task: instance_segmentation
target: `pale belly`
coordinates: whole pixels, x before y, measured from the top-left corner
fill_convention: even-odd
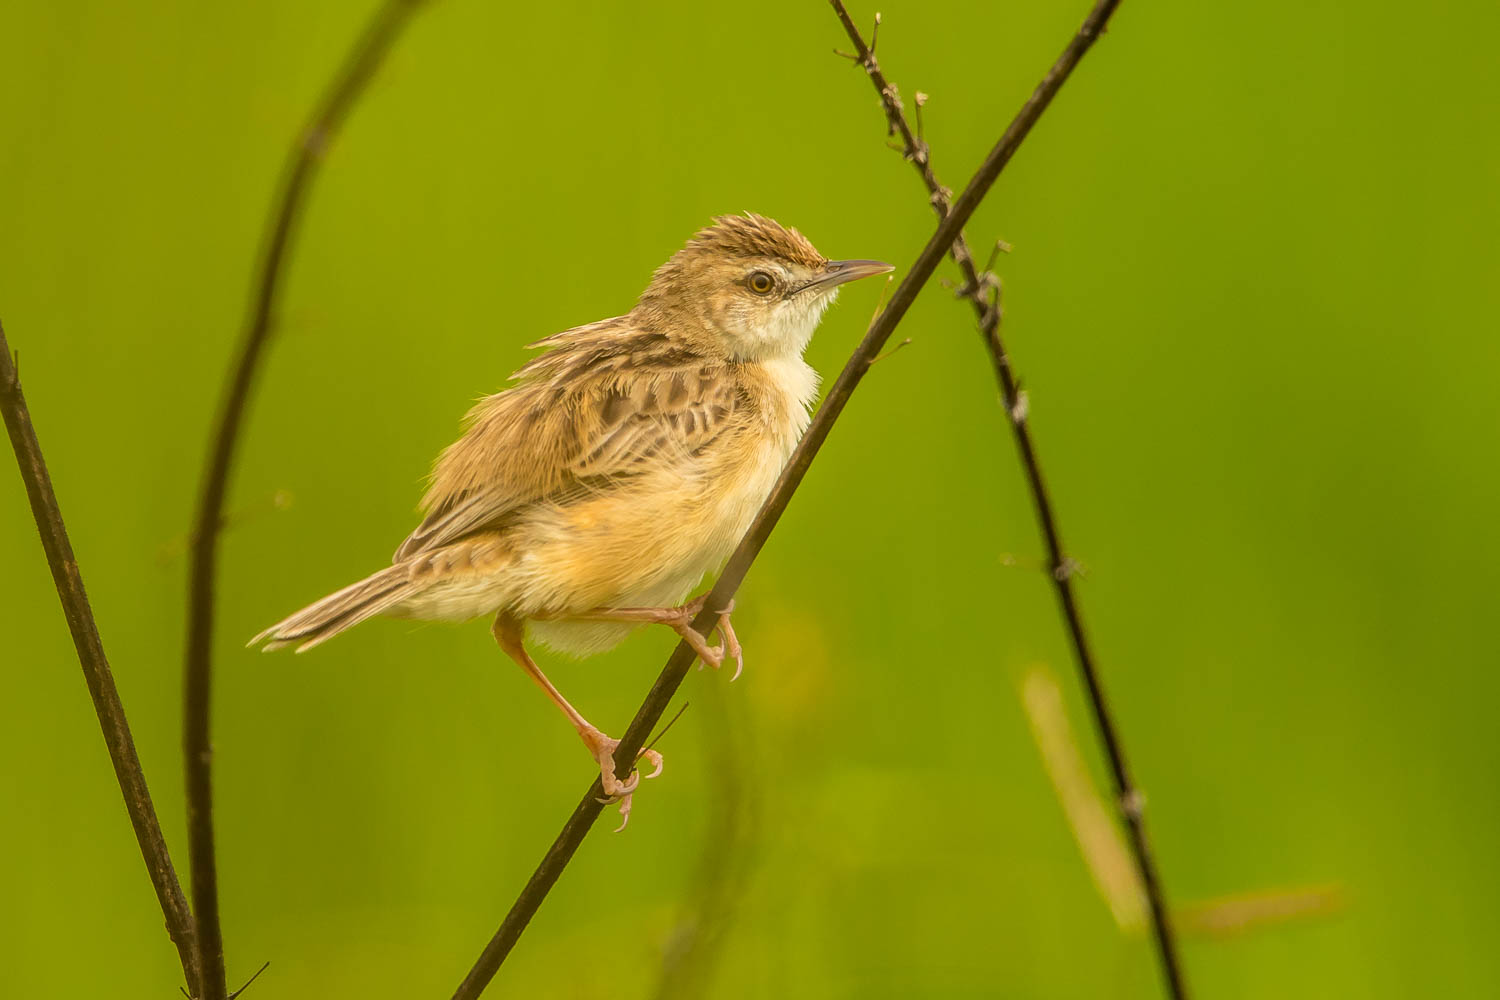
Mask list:
[[[412,598],[396,613],[413,618],[465,620],[503,610],[531,622],[531,633],[552,648],[579,655],[601,651],[619,643],[638,625],[559,620],[600,607],[667,607],[682,604],[708,573],[719,567],[742,537],[773,486],[790,451],[791,442],[768,442],[765,446],[718,463],[718,467],[663,471],[600,495],[561,506],[537,506],[505,533],[506,556],[495,564],[437,584]]]
[[[601,504],[599,532],[585,531],[581,540],[543,545],[537,555],[537,590],[540,596],[555,593],[557,602],[576,612],[599,607],[676,607],[693,594],[707,574],[719,568],[748,529],[779,474],[788,452],[768,448],[752,462],[655,489],[643,490],[618,505],[611,501]],[[635,626],[533,619],[532,632],[550,647],[581,655],[609,648],[624,639]],[[554,600],[546,595],[536,610],[547,613]]]

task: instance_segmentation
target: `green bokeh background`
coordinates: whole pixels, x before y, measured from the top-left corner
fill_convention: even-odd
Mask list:
[[[1500,138],[1494,2],[1209,4],[1129,0],[968,228],[976,245],[1005,237],[1006,336],[1031,394],[1035,433],[1072,549],[1087,568],[1082,598],[1175,903],[1285,886],[1339,884],[1343,909],[1228,938],[1186,937],[1185,963],[1200,998],[1492,996],[1500,991],[1495,602],[1500,583],[1500,392]],[[915,176],[890,152],[870,84],[829,50],[846,42],[824,4],[511,5],[445,0],[420,14],[332,151],[317,183],[233,487],[219,604],[214,731],[223,911],[232,986],[270,959],[253,997],[437,997],[451,994],[591,776],[575,737],[483,629],[376,621],[305,657],[250,653],[243,640],[276,617],[380,565],[411,525],[421,476],[471,398],[499,387],[536,337],[627,309],[651,270],[712,214],[753,209],[801,227],[825,253],[912,262],[934,225]],[[877,367],[853,401],[740,594],[746,676],[692,675],[663,776],[643,791],[627,834],[593,833],[490,990],[495,997],[651,997],[668,956],[692,954],[679,997],[1156,997],[1160,987],[1147,941],[1120,933],[1093,886],[1033,742],[1017,691],[1028,668],[1049,664],[1097,764],[1052,596],[1015,456],[968,312],[933,284],[900,328],[913,344]],[[213,405],[241,315],[260,226],[287,142],[371,5],[9,2],[0,8],[0,307],[171,847],[186,868],[178,730],[186,533]],[[18,482],[0,473],[1,723],[0,996],[173,997],[180,978],[124,814]],[[905,93],[927,91],[926,128],[941,177],[959,188],[1083,16],[1085,4],[882,1],[881,60]],[[670,635],[644,632],[603,658],[543,663],[591,719],[618,733],[670,649]],[[863,330],[878,291],[850,289],[808,352],[830,376]]]

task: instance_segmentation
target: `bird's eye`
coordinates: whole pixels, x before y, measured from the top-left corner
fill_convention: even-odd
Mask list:
[[[749,275],[747,282],[748,287],[755,293],[763,295],[768,294],[774,287],[774,281],[769,273],[762,271],[756,271]]]

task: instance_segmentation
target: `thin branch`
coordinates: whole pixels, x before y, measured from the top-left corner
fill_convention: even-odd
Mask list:
[[[212,643],[218,534],[224,518],[224,503],[240,430],[265,346],[273,329],[282,273],[319,162],[421,0],[387,0],[376,11],[290,148],[279,191],[271,208],[241,343],[228,375],[213,431],[193,533],[188,595],[188,630],[184,667],[184,715],[183,734],[193,907],[198,927],[197,948],[204,1000],[224,1000],[227,993],[218,900],[212,808],[210,721]]]
[[[167,931],[176,947],[188,987],[196,992],[199,980],[194,947],[194,922],[167,849],[120,699],[23,394],[16,367],[3,329],[0,325],[0,406],[44,549],[135,835],[165,920]]]
[[[1132,781],[1117,728],[1113,720],[1092,655],[1072,583],[1074,563],[1066,554],[1029,428],[1027,396],[1020,388],[999,333],[1002,315],[998,283],[988,269],[978,270],[962,233],[952,244],[951,255],[966,280],[958,294],[970,302],[978,319],[1022,461],[1037,520],[1047,547],[1050,573],[1079,671],[1085,684],[1098,731],[1108,758],[1119,808],[1127,828],[1136,865],[1148,899],[1156,947],[1170,996],[1181,1000],[1187,995],[1170,918],[1142,818],[1144,799]],[[891,130],[901,135],[905,155],[922,178],[934,211],[946,221],[951,213],[949,194],[934,174],[928,144],[910,127],[892,84],[886,79],[870,46],[866,44],[840,0],[829,0],[856,50],[856,62],[863,67],[879,94]],[[1119,0],[1098,0],[1075,37],[1027,105],[1044,107],[1053,92],[1101,33]]]
[[[892,356],[905,347],[912,343],[912,339],[908,337],[904,339],[883,353],[869,361],[869,365],[871,366]]]
[[[652,749],[660,742],[686,711],[691,702],[684,701],[678,710],[660,731],[646,744],[645,749]]]
[[[868,330],[833,385],[745,537],[732,555],[692,626],[702,633],[716,624],[715,610],[726,607],[785,510],[806,472],[862,378],[981,202],[1075,66],[1100,33],[1119,0],[1100,0],[1076,35],[986,157],[969,184],[955,201],[891,298],[890,303]],[[477,961],[454,994],[454,1000],[472,1000],[484,990],[563,871],[602,809],[598,799],[602,793],[597,778],[590,786]],[[646,738],[691,667],[696,655],[685,641],[676,647],[618,745],[614,761],[623,774],[632,766]]]
[[[268,959],[262,965],[241,987],[228,994],[227,1000],[237,1000],[260,976],[269,966],[270,963]]]

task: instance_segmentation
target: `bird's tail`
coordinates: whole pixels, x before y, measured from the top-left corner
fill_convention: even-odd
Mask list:
[[[249,647],[265,641],[265,651],[292,646],[299,652],[307,650],[360,623],[397,605],[420,589],[411,579],[408,565],[396,565],[383,570],[327,596],[270,627],[250,640]]]

